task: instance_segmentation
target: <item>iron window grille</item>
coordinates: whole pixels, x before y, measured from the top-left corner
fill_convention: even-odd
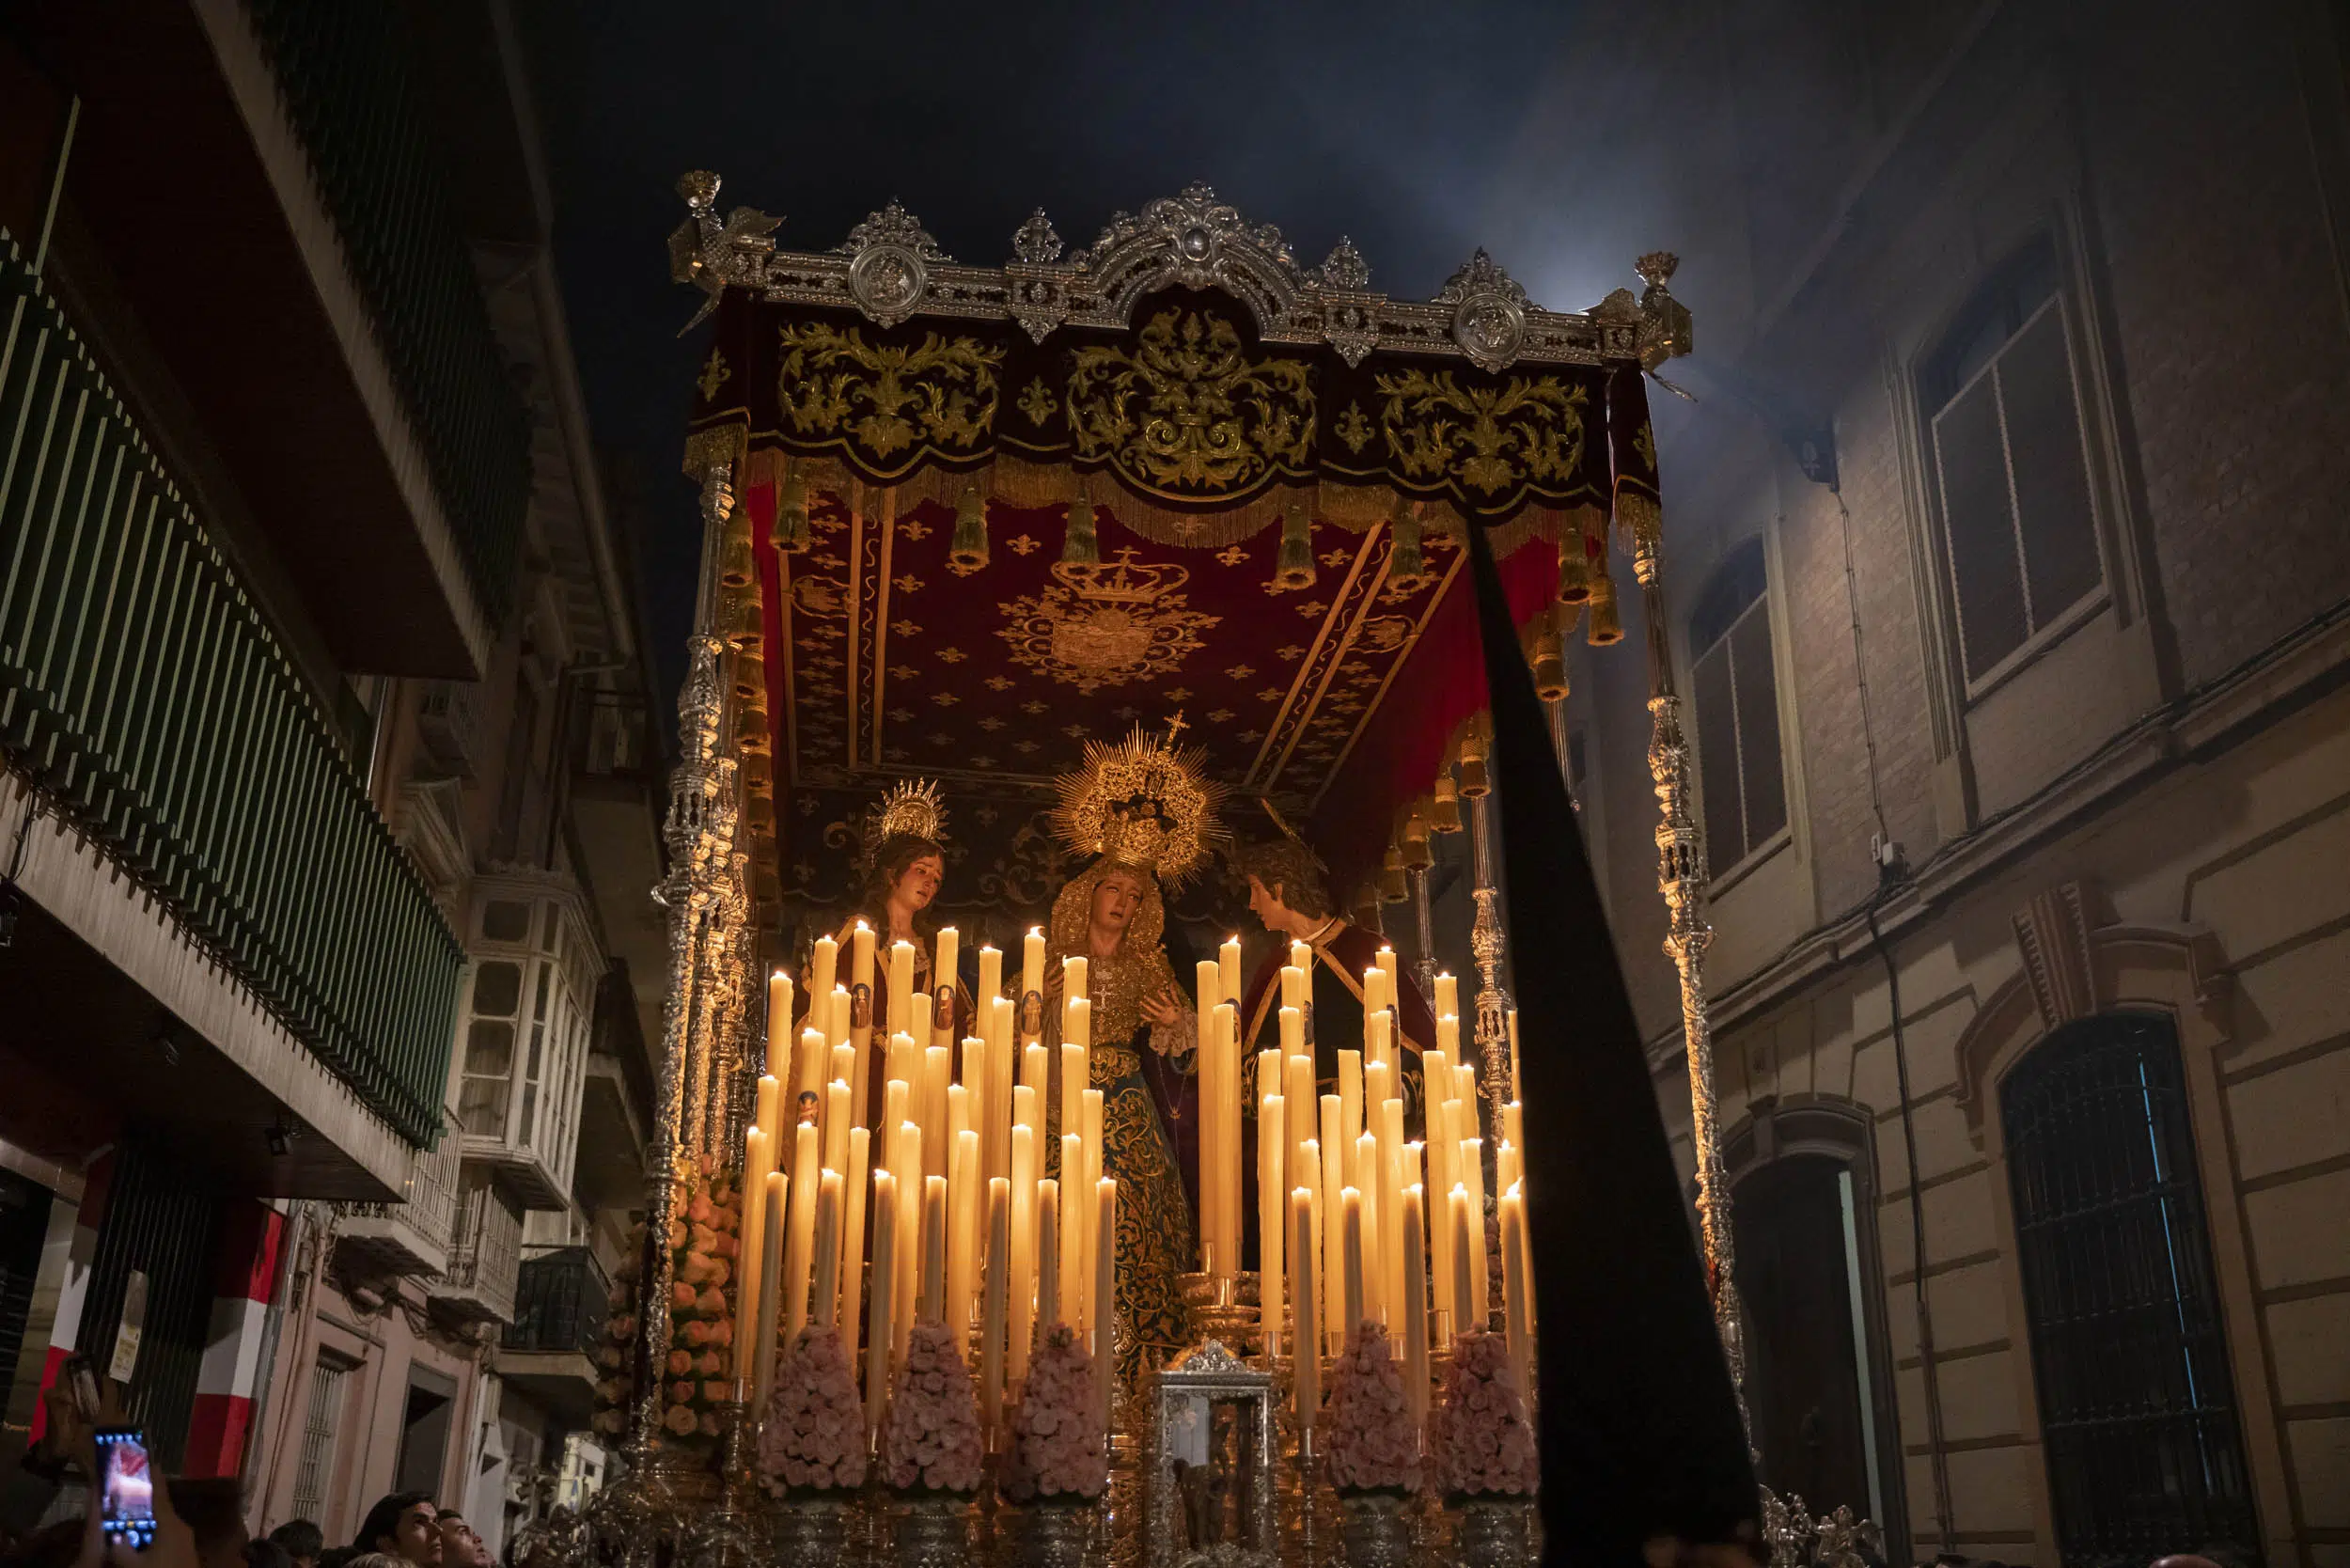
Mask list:
[[[2256,1556],[2259,1541],[2232,1391],[2175,1031],[2167,1018],[2112,1013],[2067,1025],[2025,1057],[2000,1086],[2000,1103],[2032,1359],[2060,1553],[2068,1568],[2126,1557],[2135,1562],[2221,1544]]]

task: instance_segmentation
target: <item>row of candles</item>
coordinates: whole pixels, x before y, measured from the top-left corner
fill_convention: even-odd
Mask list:
[[[873,996],[883,957],[870,929],[859,922],[844,955],[830,937],[814,947],[805,1023],[792,1050],[793,981],[779,971],[770,979],[768,1052],[744,1151],[745,1198],[737,1322],[752,1331],[744,1390],[762,1411],[773,1388],[777,1345],[811,1322],[838,1328],[854,1365],[863,1338],[868,1419],[876,1429],[916,1317],[981,1325],[979,1375],[983,1419],[993,1430],[1022,1382],[1036,1332],[1064,1320],[1091,1344],[1105,1423],[1113,1389],[1117,1182],[1103,1173],[1103,1094],[1088,1086],[1091,1019],[1085,958],[1063,959],[1061,1042],[1058,1054],[1034,1032],[1042,1012],[1003,996],[1003,954],[981,947],[973,1034],[954,1038],[952,991],[960,951],[955,930],[940,931],[932,969],[939,994],[916,990],[914,946],[894,942],[886,954],[887,1039],[855,1016],[852,995]],[[1337,1093],[1320,1094],[1303,1028],[1313,951],[1300,942],[1280,976],[1279,1044],[1256,1056],[1261,1300],[1267,1345],[1338,1349],[1352,1324],[1382,1321],[1401,1333],[1410,1387],[1424,1414],[1432,1323],[1483,1325],[1490,1314],[1482,1158],[1473,1069],[1461,1061],[1454,981],[1437,978],[1437,1048],[1425,1054],[1427,1140],[1405,1142],[1392,949],[1364,975],[1365,1046],[1340,1051]],[[1200,1239],[1208,1274],[1231,1277],[1242,1252],[1242,1058],[1238,1036],[1240,944],[1232,938],[1196,970],[1200,1028]],[[1496,1163],[1510,1345],[1524,1376],[1530,1329],[1512,1018],[1512,1098]],[[1042,998],[1045,953],[1041,932],[1025,941],[1020,995]],[[1314,1356],[1298,1356],[1297,1403],[1305,1425],[1320,1403]],[[885,1052],[884,1103],[867,1105],[873,1051]],[[1057,1096],[1058,1148],[1051,1140],[1048,1096]],[[1430,1187],[1448,1200],[1431,1214]]]
[[[1474,1068],[1461,1059],[1456,982],[1449,974],[1435,977],[1436,1045],[1421,1054],[1426,1115],[1425,1138],[1406,1141],[1394,952],[1385,948],[1361,981],[1365,1018],[1363,1046],[1338,1050],[1336,1092],[1322,1092],[1304,1027],[1312,974],[1311,948],[1298,942],[1282,972],[1277,1044],[1257,1053],[1261,1301],[1268,1353],[1278,1356],[1287,1327],[1300,1428],[1313,1427],[1320,1403],[1319,1355],[1339,1353],[1355,1325],[1371,1321],[1388,1328],[1402,1341],[1405,1385],[1417,1419],[1426,1417],[1432,1348],[1443,1350],[1453,1328],[1484,1328],[1492,1317],[1490,1240],[1483,1222],[1486,1176]],[[1524,1218],[1521,1112],[1516,1094],[1516,1020],[1510,1016],[1512,1093],[1495,1162],[1508,1346],[1524,1388],[1531,1359],[1530,1256]],[[1430,1192],[1445,1195],[1432,1211]]]

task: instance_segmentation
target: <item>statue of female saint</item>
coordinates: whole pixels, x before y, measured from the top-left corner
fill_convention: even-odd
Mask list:
[[[1120,1384],[1129,1388],[1183,1346],[1187,1327],[1178,1277],[1196,1268],[1196,1231],[1181,1146],[1198,1131],[1177,1121],[1197,1061],[1198,1022],[1194,1001],[1177,982],[1163,944],[1166,916],[1163,884],[1177,885],[1204,860],[1218,830],[1213,810],[1221,791],[1200,776],[1201,753],[1179,753],[1137,729],[1120,746],[1089,745],[1085,769],[1063,782],[1057,823],[1071,849],[1094,858],[1056,898],[1048,932],[1046,1025],[1058,1059],[1065,957],[1086,958],[1091,1036],[1088,1085],[1104,1094],[1102,1171],[1118,1182],[1114,1270]]]
[[[866,877],[858,903],[836,933],[840,983],[852,985],[852,1022],[869,1018],[880,1043],[908,1022],[888,1017],[888,956],[894,944],[902,941],[913,947],[915,992],[931,996],[932,1030],[948,1029],[954,1040],[968,1032],[974,1003],[962,975],[934,976],[938,923],[932,912],[945,877],[945,814],[935,785],[917,780],[890,790],[867,823]],[[873,931],[877,961],[870,991],[857,995],[850,964],[855,928],[861,922]],[[877,1111],[887,1077],[885,1048],[871,1051],[866,1104]]]

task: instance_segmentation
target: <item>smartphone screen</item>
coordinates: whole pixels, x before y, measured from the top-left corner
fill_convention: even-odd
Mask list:
[[[132,1428],[107,1428],[96,1433],[101,1470],[101,1524],[107,1536],[129,1541],[137,1548],[149,1544],[154,1537],[153,1478],[141,1432]]]

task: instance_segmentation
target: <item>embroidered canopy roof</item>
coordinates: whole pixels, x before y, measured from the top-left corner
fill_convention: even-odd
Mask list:
[[[858,822],[880,788],[916,773],[946,782],[957,857],[945,902],[1025,917],[1059,878],[1044,820],[1053,777],[1078,766],[1086,743],[1181,715],[1224,785],[1272,801],[1349,878],[1375,865],[1401,808],[1422,792],[1484,693],[1460,529],[1492,527],[1519,622],[1548,624],[1562,557],[1604,571],[1608,520],[1653,525],[1657,478],[1641,370],[1688,348],[1688,315],[1667,292],[1670,257],[1643,258],[1644,296],[1620,290],[1588,314],[1543,311],[1481,250],[1429,302],[1394,301],[1371,290],[1365,262],[1344,241],[1318,268],[1300,267],[1275,228],[1248,225],[1203,185],[1112,219],[1089,249],[1069,254],[1041,211],[1021,227],[1001,268],[958,264],[894,203],[825,254],[777,251],[774,220],[745,208],[719,215],[714,176],[682,182],[693,214],[670,240],[674,274],[704,290],[716,326],[695,387],[689,467],[732,462],[760,595],[737,648],[760,647],[764,692],[741,692],[773,746],[779,891],[831,904],[853,896]]]

